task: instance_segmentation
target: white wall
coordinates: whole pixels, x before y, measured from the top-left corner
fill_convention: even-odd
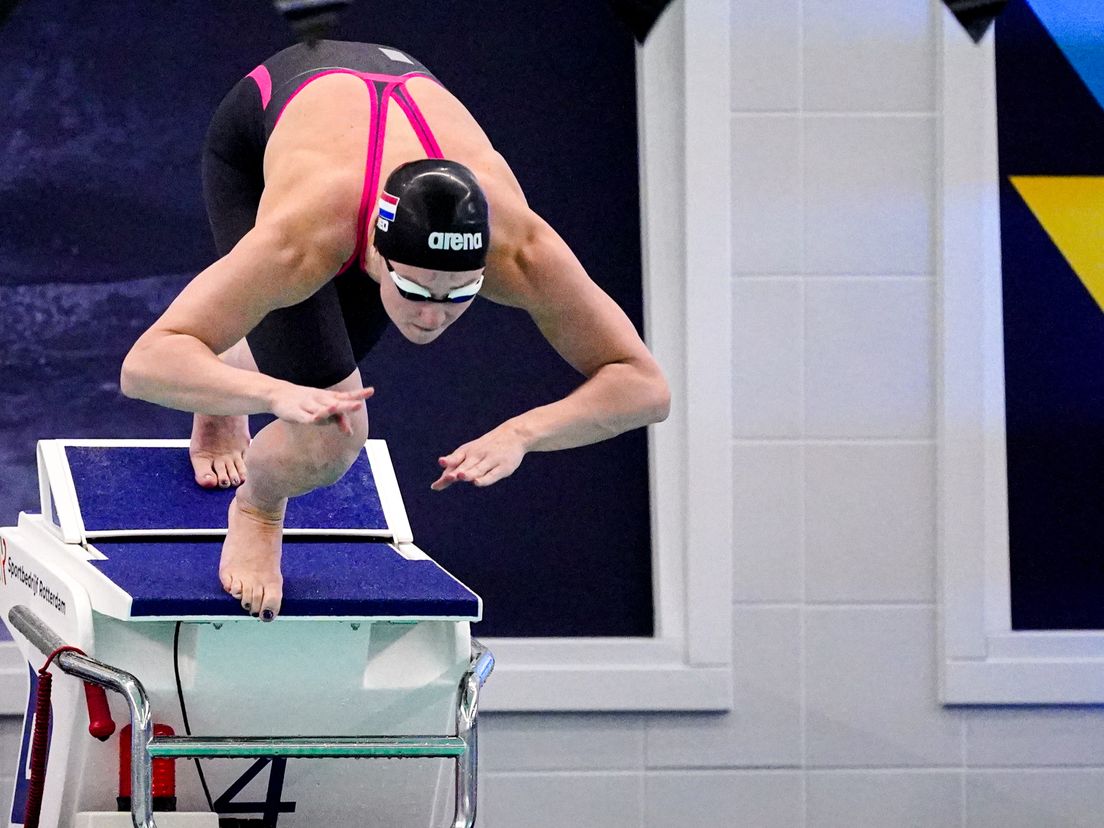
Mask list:
[[[941,4],[933,0],[732,0],[733,261],[731,282],[716,289],[734,302],[732,440],[736,466],[734,603],[736,708],[728,715],[488,715],[481,718],[481,828],[942,828],[1048,828],[1104,825],[1104,715],[1094,709],[943,709],[936,699],[935,476],[936,313],[935,294],[938,159],[937,30]],[[6,810],[20,722],[0,718],[0,799]]]

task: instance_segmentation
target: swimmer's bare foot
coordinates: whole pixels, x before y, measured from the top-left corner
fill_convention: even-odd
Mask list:
[[[223,545],[219,568],[219,577],[225,591],[241,601],[242,607],[253,615],[267,621],[273,620],[279,612],[282,600],[283,581],[280,567],[283,515],[267,513],[244,501],[240,492],[231,502],[228,514],[228,533]]]
[[[237,486],[245,480],[246,470],[244,453],[250,442],[248,416],[215,416],[196,413],[194,419],[189,452],[197,484],[205,488]]]

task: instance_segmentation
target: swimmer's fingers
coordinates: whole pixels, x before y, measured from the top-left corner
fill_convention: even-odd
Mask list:
[[[496,466],[477,478],[471,480],[472,484],[478,487],[484,487],[489,486],[507,477],[514,471],[505,466]]]
[[[339,412],[351,413],[359,409],[367,399],[374,395],[374,388],[368,388],[352,392],[326,392],[328,398],[322,402],[332,412]]]
[[[353,391],[345,392],[347,391],[333,392],[346,399],[362,401],[366,400],[374,396],[375,391],[374,387],[368,387]]]
[[[496,461],[486,455],[470,456],[454,470],[457,480],[467,482],[471,482],[482,476],[498,465]]]
[[[451,454],[439,458],[438,463],[443,470],[441,476],[431,485],[431,489],[435,491],[441,491],[449,487],[458,479],[455,472],[458,467],[466,458],[466,448],[462,446]]]
[[[339,416],[356,412],[361,409],[365,401],[374,395],[374,387],[369,387],[351,391],[326,391],[324,402],[327,416],[320,417],[319,422],[324,422],[330,419],[335,419],[346,433],[351,433],[351,427],[346,430],[348,425],[347,419]]]
[[[446,471],[431,485],[431,489],[435,491],[442,491],[452,485],[457,479],[453,473]]]
[[[359,410],[364,406],[364,401],[374,394],[374,389],[369,388],[348,392],[308,388],[287,384],[280,394],[274,399],[271,411],[279,418],[300,424],[323,424],[334,421],[345,430],[349,425],[346,419],[343,423],[341,415],[349,414]]]
[[[445,471],[453,471],[464,461],[467,455],[467,446],[470,444],[466,444],[457,449],[449,455],[443,456],[438,459],[438,463]]]
[[[360,410],[366,400],[374,395],[374,388],[370,387],[350,392],[331,392],[337,399],[331,402],[324,412],[319,414],[313,422],[321,424],[332,422],[336,424],[343,433],[349,435],[353,433],[352,423],[347,415]]]
[[[317,416],[313,422],[317,424],[325,424],[332,423],[336,424],[343,434],[352,435],[352,426],[348,416],[349,410],[343,407],[339,404],[333,404]]]
[[[303,411],[304,417],[298,421],[307,424],[323,425],[331,423],[338,425],[342,432],[348,434],[352,434],[352,427],[348,415],[361,409],[363,401],[358,399],[332,401],[323,405],[304,407]]]
[[[439,463],[444,470],[441,476],[430,488],[440,492],[455,482],[468,482],[481,486],[489,485],[510,475],[518,468],[527,450],[524,441],[514,428],[504,424],[478,439],[465,444],[451,454],[440,458]]]

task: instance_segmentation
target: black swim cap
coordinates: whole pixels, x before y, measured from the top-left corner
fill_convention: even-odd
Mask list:
[[[456,162],[442,159],[424,159],[400,165],[387,179],[379,201],[374,243],[378,251],[387,259],[422,268],[447,271],[477,270],[484,267],[490,240],[488,210],[486,198],[473,173],[466,167]]]

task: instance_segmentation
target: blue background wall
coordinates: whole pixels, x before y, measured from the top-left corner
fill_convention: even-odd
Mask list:
[[[58,3],[23,2],[0,34],[0,84],[6,99],[0,134],[0,524],[13,523],[18,510],[36,508],[35,440],[48,437],[187,437],[191,416],[120,397],[118,365],[131,344],[214,253],[201,198],[198,157],[210,112],[233,83],[293,39],[268,3],[119,2],[91,4],[68,0]],[[418,543],[486,599],[482,635],[651,635],[652,617],[646,445],[643,431],[580,450],[530,456],[513,478],[483,491],[460,487],[432,494],[436,458],[514,414],[567,393],[580,379],[547,346],[525,314],[478,302],[440,342],[417,349],[390,331],[361,369],[378,394],[370,404],[371,435],[389,440]],[[337,37],[398,45],[424,61],[468,106],[514,168],[533,206],[558,229],[601,285],[641,324],[638,180],[633,42],[602,3],[575,0],[478,8],[468,4],[356,4],[346,13]]]

